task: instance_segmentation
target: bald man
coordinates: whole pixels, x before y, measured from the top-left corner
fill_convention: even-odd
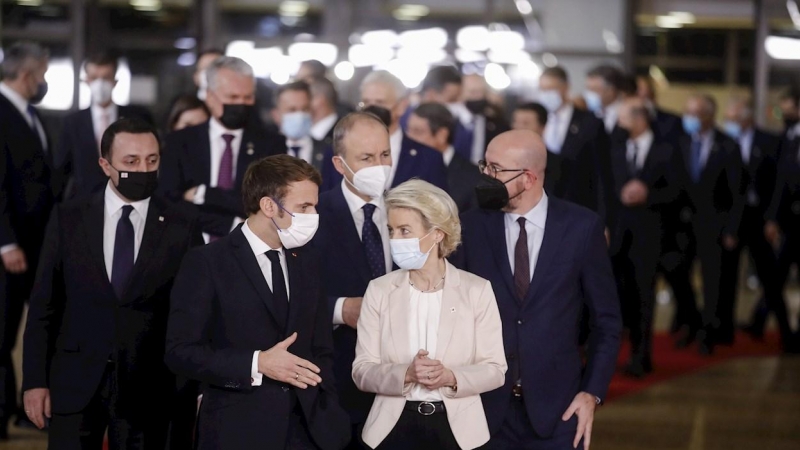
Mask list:
[[[476,190],[482,209],[468,212],[462,218],[462,248],[453,259],[460,267],[491,281],[502,317],[504,340],[509,368],[504,386],[482,396],[492,438],[488,447],[493,449],[524,450],[589,448],[594,410],[606,395],[619,348],[621,327],[620,307],[604,234],[605,225],[597,214],[581,206],[548,197],[543,188],[548,153],[541,138],[529,130],[515,130],[501,134],[491,142],[482,165],[482,179]],[[583,364],[577,339],[579,319],[584,305],[588,306],[592,323],[587,365]]]

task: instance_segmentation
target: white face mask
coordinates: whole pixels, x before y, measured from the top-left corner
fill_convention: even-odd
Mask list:
[[[201,101],[205,101],[207,97],[207,89],[208,85],[206,72],[204,69],[199,75],[199,85],[198,89],[197,96]]]
[[[89,85],[91,93],[91,100],[94,105],[103,105],[109,103],[112,98],[112,93],[114,86],[113,82],[103,79],[94,79]]]
[[[563,102],[561,94],[556,90],[552,89],[546,90],[541,90],[538,95],[538,99],[540,104],[545,107],[546,110],[551,113],[555,113],[562,105]]]
[[[352,184],[345,176],[346,183],[347,182],[362,194],[371,198],[376,198],[384,194],[391,169],[391,166],[385,165],[367,167],[359,170],[358,172],[353,172],[341,156],[340,159],[347,170],[353,174],[353,180]]]
[[[277,205],[292,217],[292,222],[288,229],[281,229],[272,218],[273,222],[278,230],[279,238],[284,248],[291,249],[301,247],[307,244],[313,238],[317,231],[319,226],[319,214],[310,214],[292,213],[287,210],[279,203],[273,199]]]
[[[446,106],[451,113],[463,124],[471,123],[472,118],[472,114],[466,107],[464,103],[458,102],[448,103],[447,102]]]
[[[423,253],[420,247],[420,238],[411,238],[407,239],[390,239],[390,249],[393,261],[400,268],[406,270],[417,270],[422,268],[425,264],[429,255],[437,244],[435,242],[428,251]],[[435,229],[422,237],[424,238],[431,234]]]

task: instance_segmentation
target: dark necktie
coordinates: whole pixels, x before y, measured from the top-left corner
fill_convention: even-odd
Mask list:
[[[122,209],[122,214],[117,224],[115,238],[111,279],[111,283],[118,298],[122,299],[134,265],[134,240],[135,238],[133,225],[130,219],[130,215],[133,210],[132,205],[125,205]]]
[[[699,139],[693,139],[691,145],[691,176],[694,183],[699,182],[701,176],[702,170],[701,154],[702,152],[702,141]]]
[[[629,174],[632,176],[636,176],[638,172],[638,167],[637,163],[638,155],[638,148],[635,142],[631,141],[630,140],[629,145],[630,152],[629,150],[628,166]]]
[[[301,149],[301,147],[299,146],[290,146],[288,148],[290,152],[290,156],[294,156],[294,157],[298,158],[300,157],[299,153]]]
[[[276,319],[281,327],[285,330],[289,311],[289,300],[286,288],[285,279],[280,261],[279,252],[275,250],[266,251],[266,255],[271,262],[272,288],[272,300],[275,307]]]
[[[232,143],[234,136],[230,134],[223,134],[222,137],[225,142],[225,147],[224,152],[220,161],[220,164],[217,183],[217,187],[221,189],[228,190],[233,189],[233,152]]]
[[[370,269],[372,278],[378,278],[386,273],[386,265],[384,251],[381,236],[377,227],[372,218],[376,208],[373,204],[367,203],[362,207],[364,214],[364,221],[362,229],[362,240]]]
[[[31,120],[31,127],[33,131],[37,136],[38,137],[39,136],[38,129],[36,124],[37,120],[37,116],[35,108],[31,105],[29,104],[27,107],[27,112]]]
[[[520,227],[520,232],[519,237],[516,243],[514,255],[515,266],[514,279],[515,288],[520,301],[524,301],[526,297],[531,280],[530,275],[530,261],[528,247],[528,241],[526,227],[526,218],[520,217],[517,221]]]

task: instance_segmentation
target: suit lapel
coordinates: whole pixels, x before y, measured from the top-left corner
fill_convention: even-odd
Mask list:
[[[551,198],[548,205],[548,211],[543,239],[537,260],[535,264],[534,273],[528,292],[525,303],[530,304],[537,291],[540,287],[545,273],[558,254],[562,247],[562,242],[566,234],[567,225],[561,221],[560,212],[557,201]]]
[[[459,289],[460,283],[460,277],[457,269],[448,262],[446,262],[446,275],[445,282],[442,293],[442,301],[437,339],[437,345],[434,357],[439,360],[442,360],[446,354],[456,323],[456,313],[459,302],[461,290]]]
[[[287,266],[289,285],[289,316],[287,321],[285,333],[288,335],[290,330],[294,330],[297,322],[299,313],[304,309],[303,303],[308,296],[306,293],[306,288],[310,284],[302,278],[306,272],[303,268],[303,253],[298,249],[284,249]]]
[[[579,114],[574,110],[570,119],[570,123],[563,143],[562,144],[562,155],[564,150],[568,150],[579,147],[573,142],[577,138],[581,130]],[[572,156],[571,154],[566,156]]]
[[[196,161],[199,166],[198,170],[200,171],[196,183],[209,185],[211,182],[211,142],[209,122],[205,122],[205,124],[201,125],[196,128],[197,135],[192,144],[197,143],[198,147],[196,150],[189,148],[184,149],[187,156]]]
[[[104,190],[91,196],[87,204],[83,215],[84,225],[83,229],[86,234],[89,250],[93,260],[96,269],[102,273],[107,286],[112,287],[109,280],[110,275],[107,270],[105,263],[104,251],[103,247],[104,241],[104,216],[105,212],[104,195]]]
[[[393,281],[394,289],[389,293],[388,306],[390,318],[391,340],[394,346],[397,361],[406,361],[411,351],[409,347],[409,323],[410,317],[409,313],[410,295],[408,281],[409,276],[407,271],[398,271],[393,273]]]
[[[337,235],[341,238],[342,242],[353,243],[344,246],[362,279],[368,283],[372,278],[363,248],[363,243],[359,238],[355,223],[342,191],[345,187],[340,185],[334,188],[335,193],[332,197],[331,211],[338,229]]]
[[[416,158],[418,154],[418,150],[410,148],[411,144],[404,132],[403,134],[401,146],[401,151],[397,163],[397,170],[392,181],[392,186],[394,187],[411,177],[406,175],[413,172],[412,168],[414,167]]]
[[[237,162],[236,179],[235,184],[240,187],[245,173],[250,164],[256,159],[256,155],[254,141],[254,133],[247,127],[245,127],[243,133],[238,155]]]
[[[153,259],[159,247],[163,233],[166,227],[166,219],[164,215],[165,205],[157,198],[151,198],[145,223],[142,240],[140,247],[127,289],[125,293],[125,301],[130,301],[138,297],[140,293],[145,290],[145,284],[149,277],[145,277]]]
[[[91,109],[87,109],[80,111],[80,119],[79,121],[81,130],[79,132],[79,137],[81,137],[87,141],[93,143],[93,148],[97,150],[97,155],[99,158],[99,152],[100,144],[97,140],[91,113]],[[76,158],[77,154],[72,156]]]
[[[272,294],[260,268],[257,260],[249,244],[243,234],[240,226],[229,235],[229,244],[234,247],[234,254],[239,264],[242,271],[249,280],[260,298],[267,308],[275,320],[278,316],[272,303]],[[276,320],[276,324],[283,322]]]
[[[504,212],[483,212],[489,216],[488,220],[486,223],[486,231],[492,253],[495,259],[496,265],[500,268],[501,276],[512,293],[516,292],[514,285],[512,272],[511,271],[505,234]]]

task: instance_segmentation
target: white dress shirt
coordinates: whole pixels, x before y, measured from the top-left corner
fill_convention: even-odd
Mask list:
[[[472,122],[473,139],[471,151],[471,160],[475,165],[484,157],[486,148],[486,117],[481,114],[477,115],[474,115]]]
[[[105,108],[98,105],[92,105],[90,109],[95,135],[99,148],[103,134],[107,128],[109,126],[117,120],[118,116],[118,106],[112,102]]]
[[[313,164],[313,141],[309,135],[298,140],[287,139],[286,142],[287,154],[301,159],[310,164]],[[296,154],[292,151],[292,147],[299,147],[299,148]]]
[[[103,248],[106,271],[110,282],[113,271],[113,262],[115,243],[117,225],[122,215],[122,208],[127,205],[134,207],[129,216],[134,232],[134,262],[136,262],[143,237],[150,199],[149,198],[140,201],[128,203],[119,196],[113,189],[109,179],[104,195],[104,205]]]
[[[548,197],[544,193],[542,198],[536,206],[524,215],[509,213],[505,213],[505,232],[508,256],[512,273],[513,275],[515,268],[515,247],[520,234],[520,227],[517,221],[520,217],[525,217],[528,249],[528,253],[530,258],[530,278],[532,280],[544,236],[548,205]]]
[[[604,123],[607,133],[611,133],[615,127],[617,123],[619,115],[619,109],[621,105],[621,101],[618,100],[604,108],[603,112],[601,117]]]
[[[392,260],[390,251],[388,225],[387,211],[382,197],[378,197],[368,202],[376,206],[372,219],[380,232],[383,248],[387,273],[392,272]],[[367,203],[348,188],[347,181],[343,179],[341,185],[344,197],[354,221],[355,227],[358,234],[359,238],[363,240],[362,234],[364,221],[365,221],[363,207]],[[343,317],[343,305],[346,297],[337,298],[333,313],[333,325],[337,327],[345,324]]]
[[[560,154],[563,145],[566,138],[567,134],[574,110],[573,105],[567,104],[554,113],[549,113],[547,123],[545,127],[544,134],[545,142],[548,150],[555,154]]]
[[[752,148],[754,137],[754,130],[752,127],[744,131],[743,131],[739,139],[739,144],[740,146],[742,159],[745,164],[749,164],[752,153]]]
[[[25,120],[27,124],[31,127],[35,126],[39,136],[43,149],[47,152],[47,138],[43,126],[39,120],[31,117],[27,110],[30,102],[24,98],[16,91],[4,83],[0,81],[0,94],[6,97],[9,101],[15,107]]]
[[[392,186],[394,178],[396,174],[398,166],[399,159],[401,154],[403,137],[403,131],[399,126],[396,131],[390,135],[390,147],[392,163],[389,179],[387,181],[387,186]]]
[[[702,171],[704,171],[711,153],[714,143],[714,135],[715,131],[711,129],[698,136],[696,135],[692,137],[693,140],[700,139],[702,144],[701,149],[700,159]]]
[[[272,268],[272,263],[266,255],[266,252],[273,250],[278,251],[281,267],[285,278],[287,297],[291,299],[289,284],[289,278],[286,260],[286,255],[283,248],[273,249],[257,236],[250,228],[246,220],[241,229],[256,258],[257,262],[270,290],[273,291]],[[258,358],[260,351],[255,351],[253,357],[251,367],[251,377],[253,386],[261,386],[263,376],[258,370]]]
[[[451,144],[445,151],[442,155],[445,166],[448,167],[452,161],[455,155],[455,150],[454,148]]]
[[[438,341],[438,332],[442,303],[442,289],[436,292],[424,293],[411,286],[407,286],[410,291],[409,314],[409,346],[410,354],[406,357],[411,362],[421,348],[429,352],[428,359],[434,359]],[[442,397],[438,390],[432,391],[419,384],[415,384],[406,396],[408,401],[420,401],[435,402],[442,401]]]
[[[633,156],[634,149],[636,152],[636,164],[637,170],[641,170],[645,163],[654,139],[653,131],[647,130],[635,139],[629,139],[627,143],[627,151],[626,158],[629,162]]]
[[[335,113],[333,113],[320,120],[311,127],[310,134],[312,138],[318,141],[322,141],[327,135],[330,131],[335,125],[338,119],[338,115]]]

